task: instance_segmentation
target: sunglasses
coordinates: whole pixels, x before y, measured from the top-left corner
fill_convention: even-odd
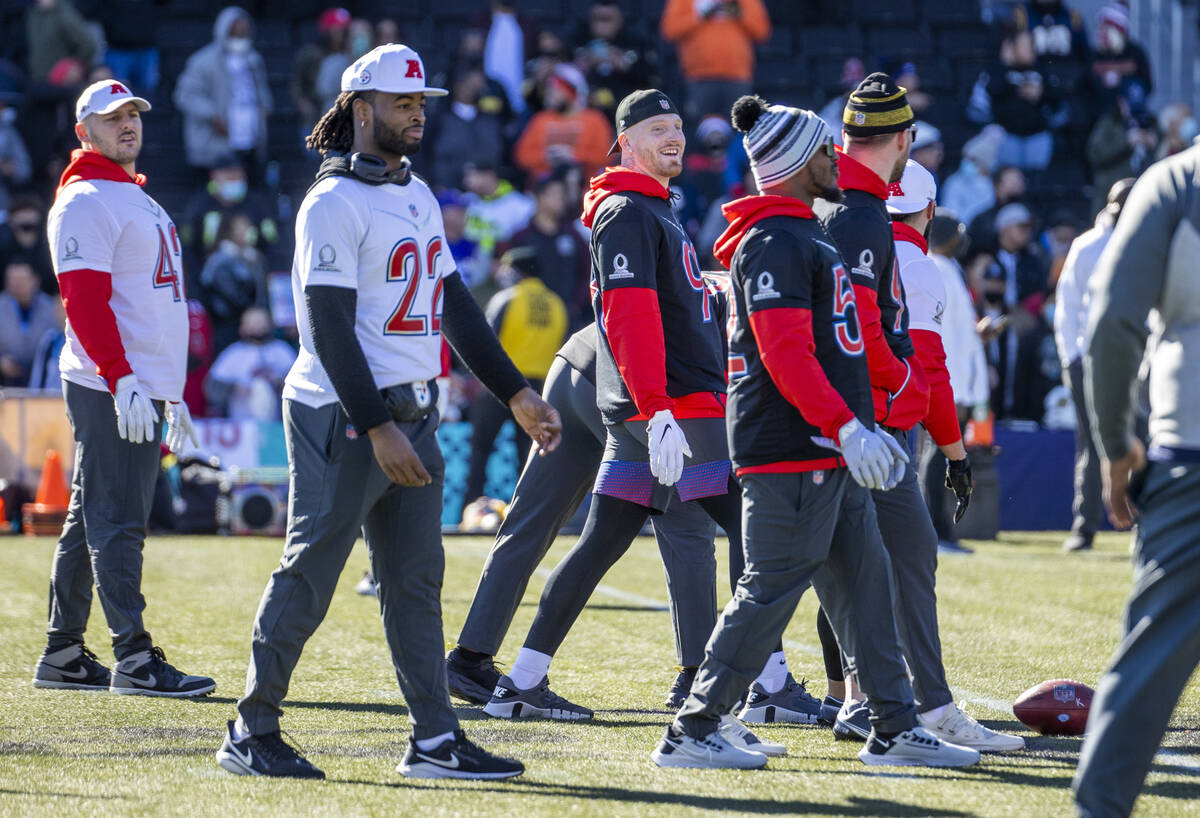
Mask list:
[[[908,130],[910,135],[911,141],[915,141],[918,129],[917,125],[912,125]]]
[[[829,158],[836,159],[836,146],[832,136],[826,138],[823,144],[823,149]]]

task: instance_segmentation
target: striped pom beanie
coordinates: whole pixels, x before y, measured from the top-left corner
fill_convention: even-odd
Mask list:
[[[843,111],[843,130],[851,136],[865,137],[907,130],[913,124],[915,117],[907,99],[905,88],[895,84],[887,74],[877,71],[865,78],[851,94]]]
[[[758,96],[743,96],[733,106],[731,120],[735,128],[744,134],[743,143],[750,160],[751,170],[760,190],[776,185],[802,169],[819,147],[832,136],[829,128],[821,118],[811,111],[779,105],[769,105]]]

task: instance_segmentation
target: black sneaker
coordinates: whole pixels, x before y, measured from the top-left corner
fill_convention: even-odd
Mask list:
[[[737,717],[742,721],[750,723],[765,723],[782,722],[804,724],[817,724],[821,709],[821,702],[806,691],[806,681],[796,682],[793,676],[788,672],[783,686],[775,693],[768,693],[757,681],[752,684],[746,704]]]
[[[682,667],[670,688],[664,705],[671,710],[677,710],[681,707],[688,696],[699,667]]]
[[[155,647],[129,655],[118,661],[112,675],[110,690],[118,694],[170,697],[190,697],[206,695],[215,689],[215,682],[211,677],[186,675],[168,663],[161,648]]]
[[[870,737],[872,729],[869,718],[870,714],[868,704],[864,701],[848,701],[841,707],[835,720],[833,731],[835,738],[841,740],[866,740]]]
[[[821,702],[821,709],[818,718],[818,724],[829,727],[833,727],[839,711],[843,704],[843,700],[827,694]]]
[[[227,721],[227,734],[222,745],[215,755],[219,765],[225,770],[238,775],[319,779],[325,779],[325,773],[314,766],[283,740],[279,731],[257,736],[252,735],[240,740],[234,740],[234,721]]]
[[[575,704],[549,690],[548,677],[543,677],[540,683],[529,689],[521,690],[508,676],[502,676],[484,710],[488,715],[499,718],[543,718],[566,721],[591,719],[594,715],[591,709]]]
[[[448,687],[451,695],[473,704],[486,705],[489,701],[501,675],[496,668],[493,656],[483,654],[481,659],[467,658],[461,648],[457,647],[448,653],[446,660],[446,668]]]
[[[423,751],[418,748],[414,739],[410,736],[408,748],[403,760],[396,768],[398,772],[407,777],[426,778],[497,779],[516,777],[526,770],[522,762],[493,755],[467,739],[463,730],[454,730],[454,738],[445,740],[433,750]]]
[[[98,662],[97,656],[80,643],[74,643],[54,650],[47,646],[36,665],[32,682],[35,687],[46,689],[96,690],[106,690],[110,687],[111,677],[110,670]]]

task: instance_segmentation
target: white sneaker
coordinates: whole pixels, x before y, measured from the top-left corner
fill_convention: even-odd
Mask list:
[[[1025,743],[1023,738],[994,731],[982,725],[969,715],[958,708],[955,703],[950,703],[945,714],[937,721],[926,714],[918,714],[919,723],[934,737],[962,746],[976,749],[982,752],[1010,752],[1024,749]]]
[[[781,744],[763,740],[755,734],[737,719],[730,715],[725,715],[717,732],[731,745],[739,749],[761,753],[769,757],[785,756],[787,752],[786,747]]]
[[[378,588],[371,572],[365,572],[363,576],[355,586],[355,592],[361,595],[378,597]]]
[[[975,764],[980,760],[980,754],[977,750],[940,740],[921,727],[917,726],[888,739],[880,738],[873,729],[870,739],[857,755],[861,761],[870,766],[905,766],[960,767]]]
[[[760,752],[753,752],[735,747],[723,738],[720,729],[700,739],[691,738],[673,724],[668,727],[664,738],[651,754],[652,762],[661,767],[727,769],[757,769],[767,766],[767,756]]]

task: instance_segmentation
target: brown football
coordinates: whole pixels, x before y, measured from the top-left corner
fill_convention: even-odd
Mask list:
[[[1094,693],[1093,689],[1084,684],[1071,680],[1059,679],[1045,681],[1025,691],[1014,703],[1013,712],[1022,723],[1044,735],[1081,735],[1085,731],[1090,707]]]

